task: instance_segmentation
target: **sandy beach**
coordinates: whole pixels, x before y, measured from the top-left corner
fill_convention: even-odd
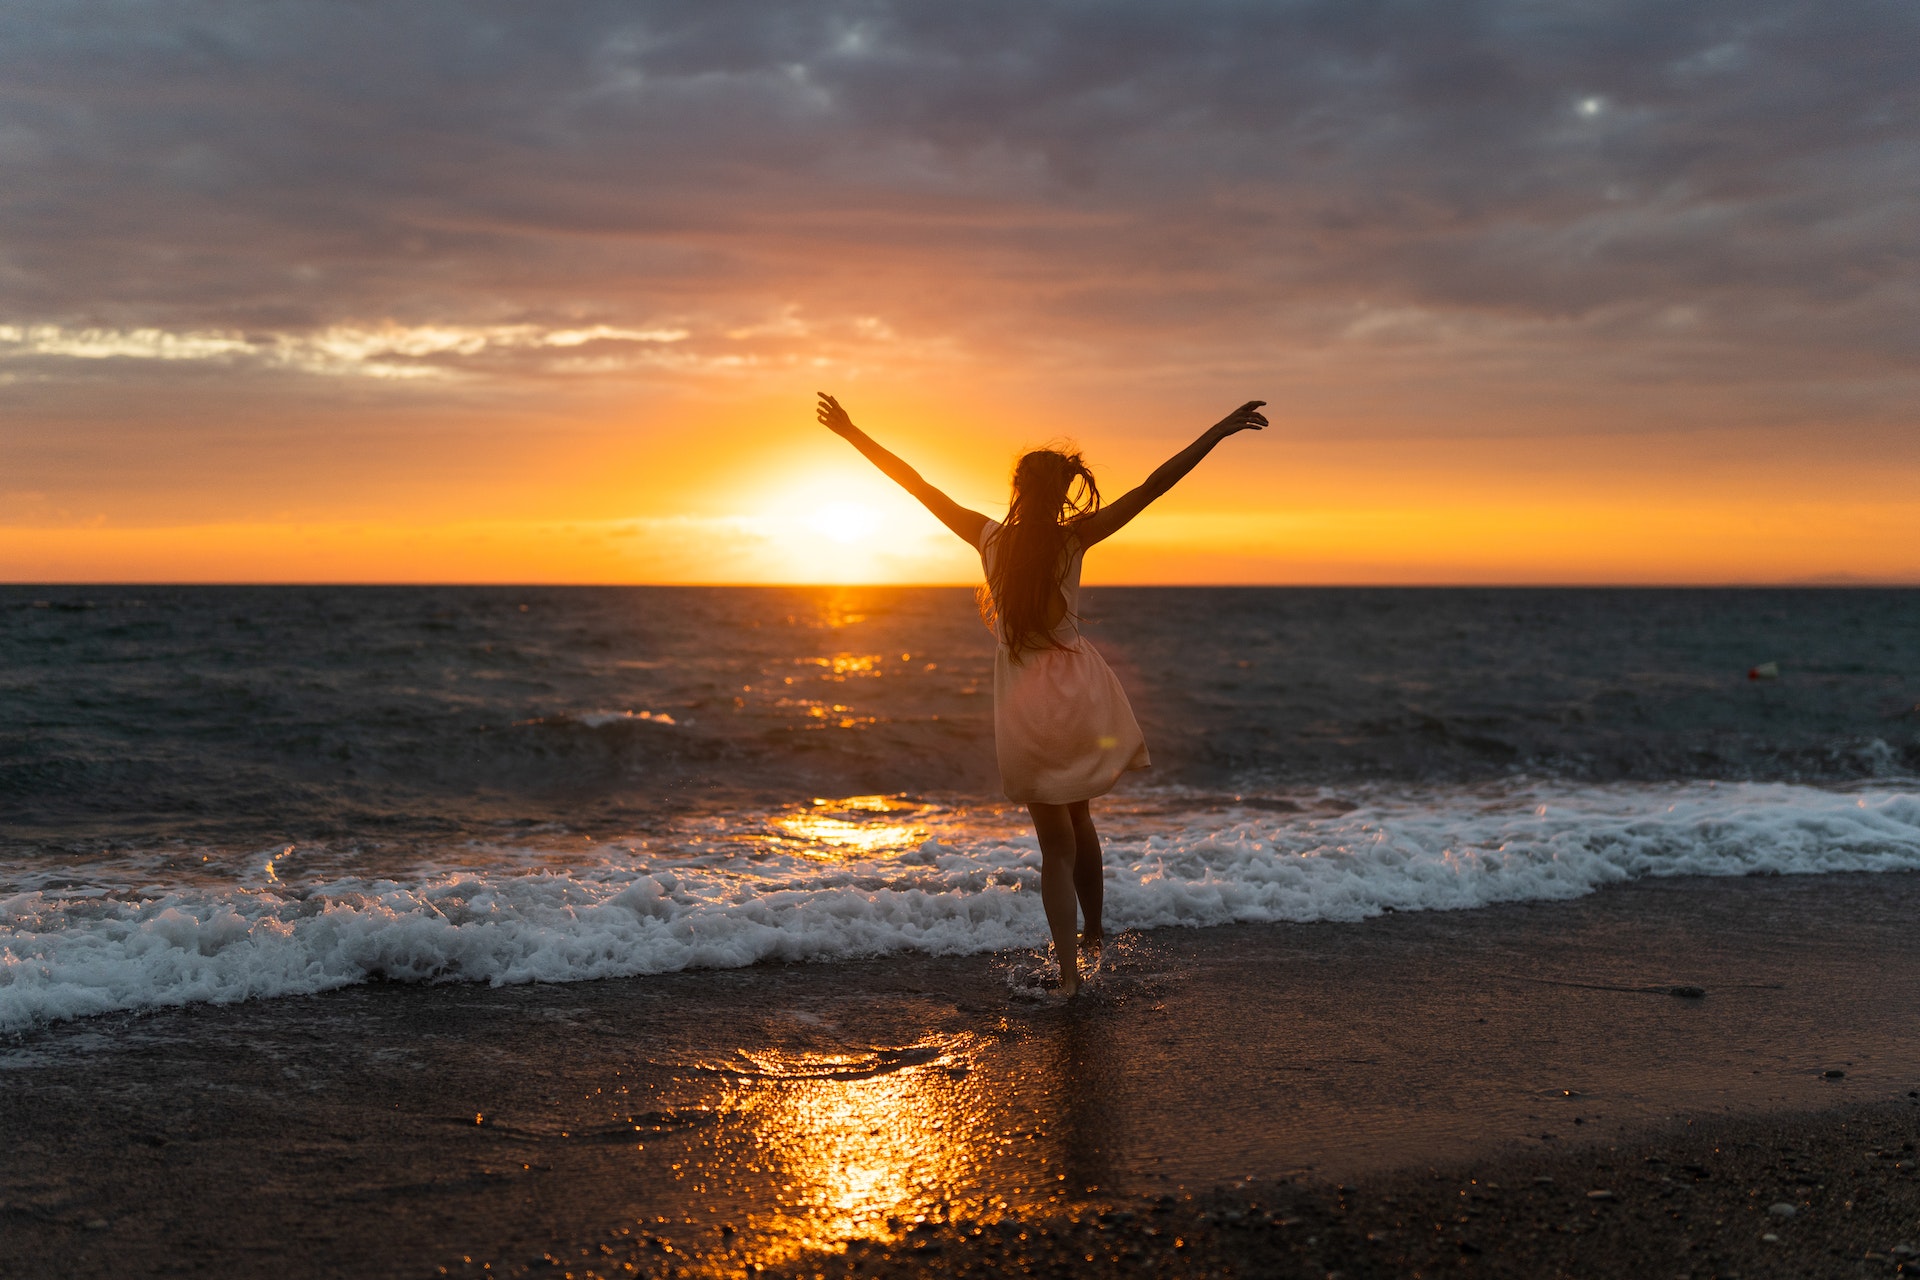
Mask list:
[[[1167,930],[1117,939],[1091,996],[1069,1006],[1023,997],[1008,980],[1031,956],[892,959],[511,988],[375,984],[319,996],[94,1018],[14,1034],[0,1047],[0,1275],[778,1274],[1077,1270],[1095,1274],[1753,1276],[1889,1274],[1915,1265],[1919,1244],[1920,1012],[1920,875],[1638,881],[1571,902],[1389,916],[1366,923]]]

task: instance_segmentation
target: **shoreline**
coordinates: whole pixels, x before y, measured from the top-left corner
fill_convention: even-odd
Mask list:
[[[312,994],[374,979],[570,982],[781,962],[979,954],[1031,946],[1046,936],[1032,835],[1007,807],[870,795],[671,820],[655,845],[559,834],[411,853],[293,844],[179,862],[172,854],[99,851],[63,870],[0,857],[11,964],[0,978],[0,1032],[47,1020],[200,1001]],[[1110,932],[1238,923],[1287,924],[1566,900],[1627,879],[1920,870],[1920,797],[1910,788],[1848,792],[1789,785],[1545,787],[1515,779],[1511,788],[1284,798],[1145,794],[1114,810],[1130,836],[1111,843],[1105,922]]]
[[[683,1275],[825,1272],[838,1259],[920,1270],[934,1234],[953,1267],[990,1261],[950,1224],[1060,1224],[1036,1267],[1095,1251],[1119,1274],[1161,1274],[1149,1237],[1114,1233],[1113,1213],[1189,1215],[1195,1260],[1172,1273],[1408,1274],[1440,1257],[1494,1274],[1770,1274],[1756,1234],[1712,1245],[1726,1256],[1644,1273],[1633,1233],[1584,1232],[1586,1254],[1548,1250],[1544,1213],[1601,1213],[1678,1247],[1650,1212],[1662,1184],[1636,1175],[1612,1201],[1566,1205],[1526,1189],[1468,1219],[1487,1228],[1468,1253],[1442,1231],[1416,1249],[1412,1217],[1431,1216],[1430,1170],[1502,1183],[1533,1167],[1579,1183],[1615,1148],[1677,1163],[1699,1135],[1799,1134],[1822,1169],[1859,1178],[1846,1124],[1880,1126],[1897,1152],[1920,1115],[1920,947],[1920,873],[1629,882],[1573,901],[1390,915],[1361,923],[1162,930],[1118,938],[1092,996],[1070,1004],[1017,998],[1007,981],[1021,955],[894,959],[503,988],[374,984],[309,997],[107,1016],[0,1037],[0,1276],[252,1275],[627,1274],[625,1263]],[[1920,1225],[1912,1175],[1899,1158],[1876,1163],[1874,1201]],[[1732,1161],[1728,1173],[1669,1196],[1770,1195],[1768,1165]],[[1288,1226],[1245,1229],[1255,1199],[1268,1219],[1283,1195],[1293,1218],[1322,1214],[1349,1257]],[[1217,1194],[1243,1222],[1198,1222]],[[1920,1226],[1859,1250],[1919,1242]],[[1810,1204],[1802,1225],[1841,1221]],[[1548,1270],[1498,1270],[1525,1255]]]

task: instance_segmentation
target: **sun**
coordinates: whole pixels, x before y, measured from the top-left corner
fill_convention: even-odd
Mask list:
[[[863,584],[966,581],[978,572],[977,553],[967,549],[914,499],[859,458],[841,459],[834,454],[837,466],[812,466],[794,460],[770,466],[756,484],[751,478],[725,494],[740,515],[730,517],[738,531],[742,579],[808,584]]]
[[[864,504],[849,502],[835,502],[821,507],[807,518],[807,524],[817,532],[838,543],[851,544],[868,537],[880,526],[880,514]]]

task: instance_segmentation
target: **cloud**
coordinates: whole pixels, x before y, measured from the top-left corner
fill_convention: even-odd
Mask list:
[[[0,315],[2,357],[43,379],[82,375],[80,361],[224,361],[260,372],[420,377],[699,373],[878,357],[882,325],[890,359],[1020,358],[1066,369],[1249,369],[1321,349],[1366,351],[1387,370],[1551,348],[1560,378],[1672,370],[1729,383],[1839,377],[1869,399],[1903,394],[1920,345],[1914,245],[1920,242],[1920,11],[1900,0],[1673,4],[1299,2],[1079,2],[505,3],[67,5],[19,0],[0,15]]]
[[[43,380],[59,376],[62,362],[195,364],[212,367],[226,375],[289,371],[332,377],[437,381],[488,376],[547,377],[655,370],[691,375],[712,375],[777,364],[789,367],[800,362],[794,352],[768,349],[799,341],[849,359],[853,348],[899,348],[898,334],[877,317],[853,316],[833,325],[806,322],[790,309],[761,322],[697,337],[686,328],[633,329],[600,324],[555,329],[532,324],[336,325],[292,332],[73,327],[54,324],[0,325],[0,369],[12,374],[25,367]],[[923,345],[921,358],[936,354]]]
[[[305,333],[175,332],[157,328],[118,329],[41,325],[0,325],[0,364],[38,364],[44,371],[56,360],[193,362],[210,363],[229,369],[290,369],[315,374],[389,379],[442,378],[501,367],[501,363],[535,357],[535,368],[562,373],[589,358],[608,368],[655,361],[686,367],[694,361],[661,361],[660,348],[688,338],[686,329],[636,330],[600,325],[568,329],[544,329],[530,324],[482,326],[333,326]]]

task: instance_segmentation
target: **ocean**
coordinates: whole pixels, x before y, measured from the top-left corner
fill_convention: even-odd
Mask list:
[[[0,587],[0,1032],[111,1011],[311,993],[369,981],[551,982],[901,953],[1037,955],[1045,940],[1035,846],[1021,809],[1000,799],[992,757],[992,644],[965,589],[127,587]],[[1109,930],[1336,920],[1579,896],[1633,878],[1920,870],[1920,590],[1088,589],[1084,629],[1126,684],[1156,762],[1094,806],[1107,849]]]

